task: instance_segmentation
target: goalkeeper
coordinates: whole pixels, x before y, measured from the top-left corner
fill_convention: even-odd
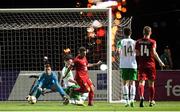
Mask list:
[[[64,87],[65,92],[70,96],[70,103],[80,105],[84,105],[84,102],[88,96],[88,93],[83,93],[83,94],[79,92],[73,91],[72,90],[77,88],[81,88],[80,87],[74,79],[74,77],[72,71],[70,70],[66,77],[64,77],[66,72],[67,72],[68,66],[70,66],[71,65],[73,61],[72,60],[72,55],[70,54],[66,54],[64,58],[64,61],[65,65],[62,70],[62,74],[61,78],[64,80],[61,80],[61,84],[63,88]]]
[[[69,102],[69,100],[67,96],[66,95],[66,94],[63,89],[60,85],[58,81],[58,80],[57,76],[55,72],[51,71],[51,67],[50,64],[46,64],[45,67],[45,72],[44,72],[40,75],[38,80],[35,83],[30,92],[29,96],[34,96],[38,99],[41,94],[42,94],[42,91],[44,88],[48,89],[52,89],[50,90],[55,91],[59,92],[59,93],[62,97],[64,102],[62,103],[64,104],[68,104]]]

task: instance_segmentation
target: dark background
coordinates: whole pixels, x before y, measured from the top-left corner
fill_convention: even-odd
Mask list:
[[[126,5],[127,9],[127,13],[123,16],[131,16],[133,17],[132,26],[133,33],[132,37],[135,39],[141,38],[142,36],[142,30],[145,25],[148,25],[152,27],[153,31],[152,38],[154,38],[157,42],[157,50],[159,54],[159,55],[163,53],[163,48],[167,45],[170,47],[172,54],[173,61],[174,65],[174,69],[179,69],[180,67],[180,53],[178,53],[180,48],[180,38],[179,34],[180,30],[180,4],[178,0],[127,0],[127,4]],[[81,7],[86,7],[88,2],[88,0],[36,0],[1,0],[0,7],[1,8],[72,8],[70,7],[75,8],[76,6],[76,2],[78,1],[81,3]]]
[[[129,9],[127,14],[128,16],[132,15],[133,17],[132,27],[133,31],[133,36],[137,39],[142,37],[142,30],[145,25],[148,25],[152,27],[153,33],[151,37],[155,39],[157,42],[157,51],[159,55],[162,54],[163,50],[164,47],[168,45],[171,50],[172,53],[172,57],[174,65],[174,69],[179,69],[180,67],[180,53],[178,53],[180,49],[180,37],[178,32],[180,32],[180,2],[179,4],[178,0],[129,0],[127,4]]]

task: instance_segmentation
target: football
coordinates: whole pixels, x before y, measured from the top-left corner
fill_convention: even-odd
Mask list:
[[[29,96],[28,101],[29,104],[33,104],[37,103],[37,100],[35,96]]]
[[[100,70],[104,71],[107,70],[107,65],[105,64],[101,64],[100,66]]]
[[[46,56],[44,56],[44,61],[47,61],[48,59],[48,57]]]

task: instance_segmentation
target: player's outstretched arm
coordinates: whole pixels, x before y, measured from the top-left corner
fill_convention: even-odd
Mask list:
[[[102,64],[102,61],[98,61],[97,63],[90,64],[89,62],[88,67],[98,66],[98,65]]]

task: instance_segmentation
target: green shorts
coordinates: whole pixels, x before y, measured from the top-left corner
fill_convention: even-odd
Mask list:
[[[72,85],[72,86],[65,88],[64,87],[64,91],[67,92],[65,93],[69,95],[70,91],[70,89],[80,88],[80,86],[78,85]],[[81,93],[77,92],[74,91],[70,97],[71,98],[79,100],[81,96]]]
[[[121,68],[120,74],[121,72],[122,76],[122,79],[125,80],[137,80],[137,69],[127,68]]]

